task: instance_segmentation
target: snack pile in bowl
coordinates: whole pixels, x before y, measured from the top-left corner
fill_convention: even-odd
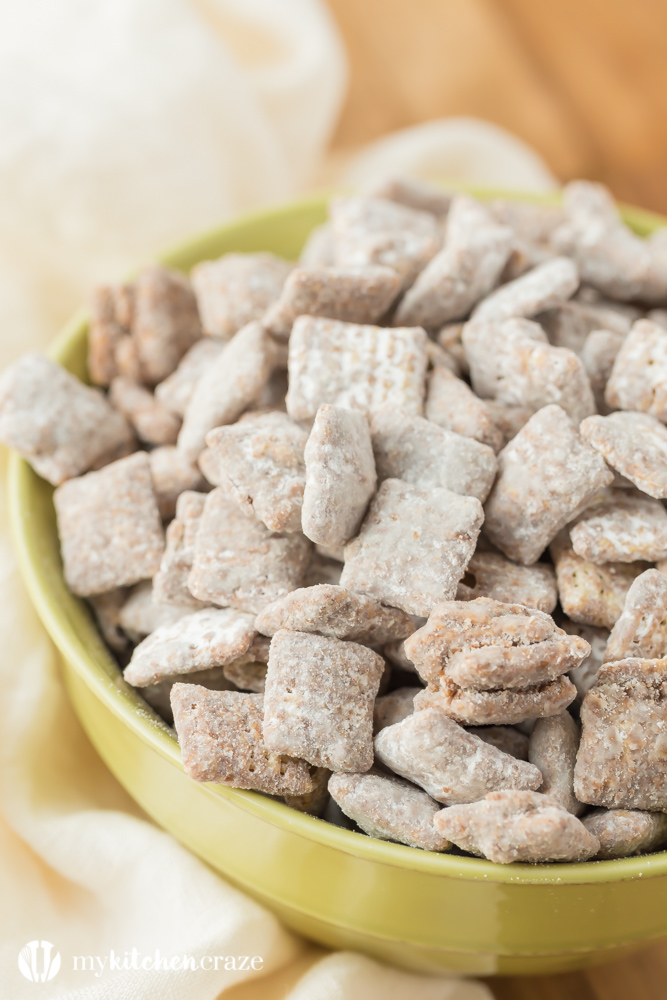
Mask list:
[[[267,253],[234,253],[197,265],[188,278],[159,265],[144,268],[134,282],[95,290],[89,336],[90,388],[41,354],[26,355],[0,377],[0,436],[53,485],[65,579],[72,592],[88,601],[126,679],[175,730],[189,777],[280,797],[292,807],[369,835],[429,851],[465,851],[501,864],[616,858],[656,850],[667,842],[667,313],[667,230],[643,240],[626,227],[606,189],[584,181],[570,183],[559,206],[446,194],[420,182],[396,178],[363,195],[332,199],[328,222],[312,234],[297,265]]]

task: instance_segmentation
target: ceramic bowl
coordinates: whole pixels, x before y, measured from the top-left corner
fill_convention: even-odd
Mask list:
[[[184,774],[175,735],[129,686],[103,644],[86,606],[67,591],[62,574],[50,487],[15,454],[10,461],[9,494],[13,531],[25,580],[38,613],[61,654],[65,682],[76,711],[90,739],[119,781],[152,818],[221,874],[276,913],[290,928],[324,945],[357,950],[403,967],[426,972],[453,970],[473,974],[543,973],[576,968],[633,950],[667,932],[667,854],[591,863],[501,866],[468,857],[429,853],[369,838],[297,812],[261,794],[194,782]],[[326,199],[321,197],[246,217],[185,244],[161,259],[185,271],[198,261],[233,251],[270,251],[295,259],[309,231],[326,217]],[[51,356],[85,380],[87,317],[80,313],[65,329],[52,347]],[[625,218],[643,235],[667,221],[629,208]]]

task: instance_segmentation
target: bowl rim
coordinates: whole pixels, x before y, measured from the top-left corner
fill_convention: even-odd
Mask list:
[[[499,865],[486,860],[447,853],[428,852],[347,830],[293,809],[283,803],[259,793],[208,783],[200,785],[205,794],[230,800],[233,805],[299,837],[375,863],[437,877],[518,885],[575,885],[605,883],[663,876],[667,874],[667,851],[605,861]],[[8,464],[7,492],[10,525],[21,573],[39,617],[58,650],[95,695],[145,743],[179,770],[184,771],[175,734],[123,679],[121,670],[108,652],[106,669],[91,658],[81,637],[49,587],[26,509],[38,478],[24,458],[11,451]],[[196,258],[202,248],[223,237],[229,239],[253,225],[288,219],[298,210],[323,209],[331,192],[248,213],[193,237],[159,255],[156,260],[178,268],[180,260]],[[82,308],[69,320],[47,350],[50,358],[60,362],[88,331],[88,312]],[[557,192],[543,195],[460,184],[449,185],[484,199],[497,197],[557,204],[561,195]],[[632,206],[620,206],[625,221],[642,236],[667,223],[667,218]]]

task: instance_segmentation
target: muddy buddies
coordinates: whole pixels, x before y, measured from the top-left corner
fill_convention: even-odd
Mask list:
[[[189,277],[153,264],[131,282],[95,290],[87,347],[90,387],[41,354],[27,355],[0,375],[0,437],[52,485],[65,580],[73,594],[86,600],[126,681],[176,733],[189,778],[278,797],[289,807],[369,836],[425,851],[465,853],[500,864],[606,860],[658,850],[667,844],[667,264],[660,237],[641,238],[626,228],[607,190],[584,181],[570,183],[559,205],[476,199],[397,177],[355,197],[337,197],[296,262],[266,252],[232,253],[197,264]]]

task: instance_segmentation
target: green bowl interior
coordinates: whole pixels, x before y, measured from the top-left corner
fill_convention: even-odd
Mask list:
[[[146,743],[182,770],[180,753],[174,733],[126,681],[103,642],[86,604],[68,592],[63,578],[52,498],[53,489],[16,454],[10,455],[8,491],[11,522],[22,574],[38,613],[58,649],[101,701],[126,723]],[[239,808],[249,811],[269,823],[347,853],[405,869],[460,879],[529,884],[609,882],[662,875],[667,872],[667,852],[619,860],[568,864],[500,866],[481,859],[426,852],[370,838],[298,812],[280,802],[257,793],[208,784],[202,788],[210,795],[231,798]],[[326,196],[319,196],[282,207],[255,213],[202,235],[160,256],[163,263],[187,272],[195,263],[233,251],[269,251],[295,260],[312,228],[326,220]],[[50,355],[83,380],[88,381],[86,358],[87,315],[82,310],[65,327],[50,349]],[[624,219],[642,236],[667,223],[667,219],[633,208],[623,208]],[[532,197],[513,192],[466,188],[478,197]],[[557,195],[534,200],[555,201]]]

